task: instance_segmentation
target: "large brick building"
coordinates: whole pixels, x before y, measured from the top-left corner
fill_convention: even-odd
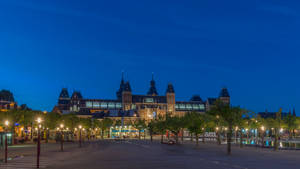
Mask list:
[[[123,118],[133,120],[139,118],[144,119],[148,121],[159,116],[165,116],[166,114],[173,115],[177,115],[181,116],[188,112],[195,111],[195,112],[204,113],[208,110],[215,100],[220,99],[226,103],[230,103],[230,96],[227,89],[223,87],[218,98],[208,98],[205,102],[197,95],[193,96],[189,101],[176,101],[174,86],[171,83],[167,85],[166,91],[164,95],[159,95],[156,89],[156,86],[154,78],[150,81],[150,87],[148,92],[144,95],[133,94],[129,81],[125,82],[122,76],[120,87],[116,93],[117,98],[113,100],[99,99],[93,99],[83,98],[80,92],[76,91],[70,96],[67,89],[63,88],[59,96],[58,103],[53,110],[55,112],[64,113],[63,114],[72,112],[81,117],[108,118],[118,119]]]

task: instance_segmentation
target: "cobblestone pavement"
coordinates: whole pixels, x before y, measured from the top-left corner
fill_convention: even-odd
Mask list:
[[[284,151],[274,152],[274,150],[249,147],[241,148],[233,145],[233,151],[231,156],[226,156],[226,145],[218,145],[211,143],[204,144],[200,143],[198,147],[188,142],[183,145],[170,145],[160,144],[159,141],[150,142],[149,140],[103,140],[86,143],[83,148],[78,148],[78,144],[69,144],[65,146],[65,152],[59,152],[59,144],[49,144],[43,148],[41,159],[41,168],[54,169],[115,169],[166,169],[170,168],[175,169],[236,169],[297,169],[300,158],[300,151]],[[0,169],[21,168],[27,169],[31,168],[35,168],[35,161],[36,159],[34,155],[25,155],[24,157],[12,159],[7,165],[0,163]],[[32,146],[30,151],[34,151],[33,148]]]

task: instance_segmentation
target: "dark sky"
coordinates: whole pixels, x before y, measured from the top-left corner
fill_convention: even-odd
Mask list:
[[[182,1],[170,0],[148,1],[134,0],[121,1],[55,0],[1,0],[0,5],[0,72],[1,76],[0,89],[8,89],[13,92],[18,103],[25,103],[34,109],[49,110],[56,104],[58,95],[62,87],[68,87],[69,91],[80,90],[85,98],[115,98],[115,93],[119,86],[122,70],[125,71],[126,79],[130,81],[134,93],[143,94],[147,92],[151,78],[151,73],[154,72],[158,90],[160,94],[164,94],[169,81],[175,86],[177,100],[187,100],[194,94],[199,94],[204,99],[218,96],[220,89],[224,86],[228,87],[232,98],[232,103],[256,111],[276,111],[281,107],[286,111],[294,107],[300,112],[300,80],[299,76],[300,66],[299,50],[300,40],[300,3],[296,1],[284,0],[234,0],[228,1],[220,0]]]

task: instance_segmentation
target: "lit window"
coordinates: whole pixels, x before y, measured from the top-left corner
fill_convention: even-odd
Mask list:
[[[88,108],[92,108],[92,102],[88,101],[86,103],[86,107]]]
[[[111,102],[108,103],[108,108],[110,109],[114,109],[115,107],[115,103]]]
[[[107,103],[105,102],[101,102],[100,107],[106,109],[107,109]]]
[[[95,108],[99,108],[100,107],[100,103],[98,102],[93,102],[93,107]]]

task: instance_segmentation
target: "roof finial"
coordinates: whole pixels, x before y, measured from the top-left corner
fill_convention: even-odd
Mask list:
[[[154,72],[152,72],[152,81],[154,81]]]
[[[122,82],[124,79],[124,70],[122,70]]]

